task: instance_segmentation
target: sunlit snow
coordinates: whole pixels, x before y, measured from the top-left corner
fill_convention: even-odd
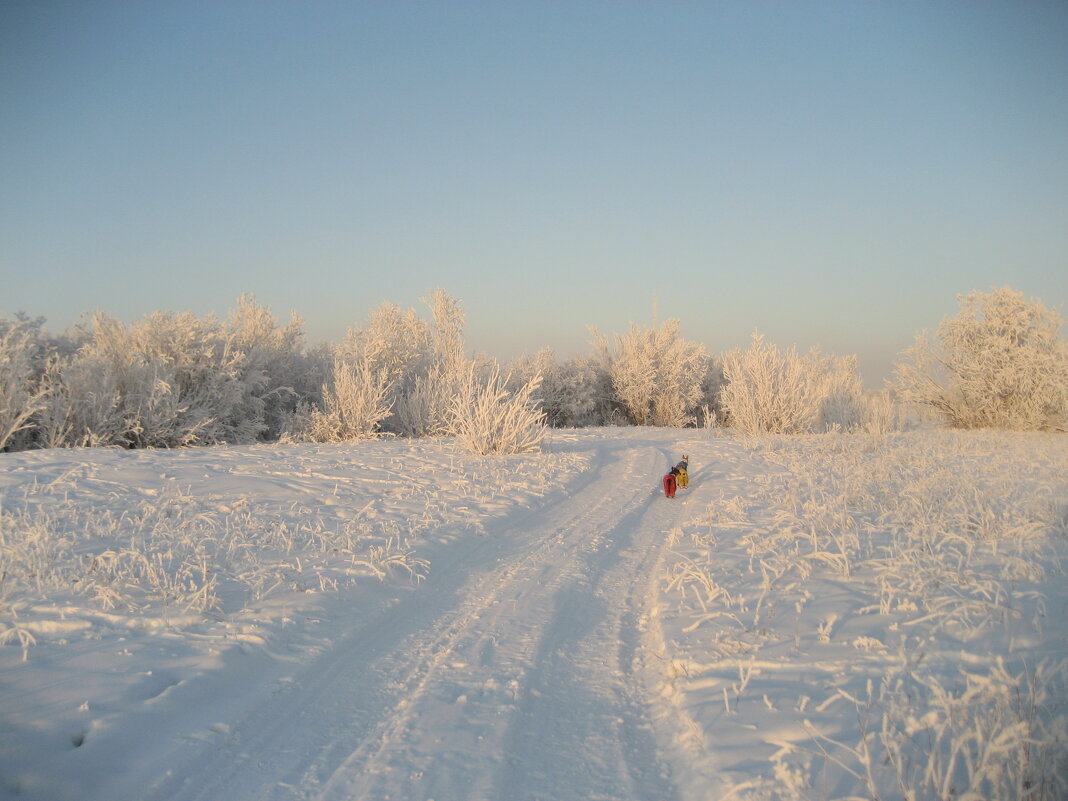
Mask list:
[[[1044,799],[1063,793],[1068,594],[1064,579],[1068,452],[1057,435],[935,431],[743,439],[713,431],[612,427],[551,433],[539,454],[475,458],[450,441],[384,439],[350,445],[274,445],[161,450],[42,450],[0,455],[3,567],[0,663],[0,797],[35,799],[652,799],[869,797],[903,798],[902,785],[994,793],[1007,782],[1046,781]],[[684,452],[690,456],[690,483],[673,501],[663,497],[659,478]]]

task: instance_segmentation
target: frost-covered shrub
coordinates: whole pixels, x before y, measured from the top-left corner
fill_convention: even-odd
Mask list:
[[[975,673],[962,669],[952,682],[930,675],[915,676],[906,671],[884,678],[874,708],[881,713],[881,729],[873,739],[873,756],[893,769],[893,776],[907,801],[924,798],[1053,801],[1068,795],[1068,719],[1063,708],[1068,686],[1068,661],[1041,661],[1022,675],[1013,675],[1001,658],[987,671]],[[874,778],[881,764],[866,765]],[[917,698],[925,705],[917,710]]]
[[[262,376],[242,374],[243,355],[229,346],[214,318],[200,319],[189,313],[179,314],[156,312],[131,326],[97,313],[79,338],[84,342],[73,357],[60,363],[54,373],[46,418],[45,443],[56,445],[119,445],[127,447],[170,447],[201,443],[250,441],[263,429],[262,419],[245,419],[239,412],[244,396],[264,384]]]
[[[424,380],[433,363],[430,325],[418,317],[413,309],[404,312],[394,304],[384,303],[370,315],[367,325],[363,329],[350,328],[345,340],[338,349],[339,357],[347,361],[363,361],[373,371],[380,373],[390,388],[388,400],[392,412],[382,423],[383,430],[407,434],[422,434],[418,421],[431,413],[414,404],[405,403],[404,398],[420,393],[420,379]]]
[[[858,361],[855,355],[836,357],[822,357],[814,353],[812,359],[817,380],[815,393],[819,400],[819,414],[817,425],[818,430],[852,430],[864,424],[868,410],[868,403],[858,371]]]
[[[607,424],[612,415],[612,388],[611,377],[604,369],[600,359],[580,356],[566,360],[553,374],[554,390],[550,396],[556,406],[560,426],[575,427],[598,426]]]
[[[453,400],[461,390],[469,365],[465,355],[464,327],[465,317],[460,302],[440,289],[424,300],[431,313],[431,322],[427,324],[416,317],[413,311],[402,314],[396,307],[385,305],[374,315],[367,330],[350,332],[344,352],[357,352],[384,371],[391,378],[393,389],[392,414],[384,424],[387,430],[407,436],[442,436],[448,434],[452,426]]]
[[[126,447],[171,447],[227,440],[219,423],[219,412],[239,399],[239,392],[226,373],[217,372],[211,361],[210,348],[203,347],[211,335],[202,322],[190,315],[179,316],[157,313],[130,327],[99,313],[80,337],[83,343],[73,356],[54,361],[49,372],[48,408],[40,414],[39,442],[46,447],[119,445]]]
[[[264,436],[277,437],[300,401],[316,392],[322,380],[317,359],[305,354],[299,319],[280,329],[268,309],[258,306],[251,296],[242,297],[227,322],[186,313],[155,312],[129,326],[100,312],[72,331],[68,352],[57,351],[49,360],[43,376],[44,401],[36,416],[36,444],[46,447],[108,445],[128,447],[171,447],[204,443],[249,442]]]
[[[536,375],[515,393],[506,389],[507,379],[502,379],[498,368],[494,367],[484,379],[480,377],[476,366],[471,364],[460,391],[455,397],[452,404],[453,434],[473,453],[481,455],[526,453],[535,450],[545,435],[544,414],[534,396],[541,379]]]
[[[429,357],[431,342],[431,327],[411,309],[404,312],[397,305],[387,302],[378,307],[369,317],[367,326],[361,329],[350,328],[345,341],[338,350],[346,359],[364,358],[373,369],[385,372],[391,383],[402,386],[406,375],[422,366]]]
[[[616,349],[612,350],[605,339],[594,329],[595,343],[606,372],[610,376],[616,400],[632,424],[681,427],[692,423],[702,395],[702,384],[708,372],[710,359],[703,345],[686,341],[679,336],[679,320],[672,319],[664,322],[659,328],[632,325],[626,335],[616,337]]]
[[[432,319],[430,331],[432,351],[435,359],[451,368],[457,382],[461,383],[467,380],[464,331],[466,318],[459,300],[450,296],[442,290],[437,290],[423,300],[430,310]]]
[[[270,309],[258,305],[252,295],[241,296],[224,325],[224,333],[230,347],[244,357],[240,366],[243,394],[241,400],[232,412],[235,424],[241,420],[256,421],[260,436],[266,439],[276,439],[281,433],[288,418],[301,400],[317,395],[323,379],[314,358],[305,354],[302,320],[294,315],[285,327],[280,327]]]
[[[721,392],[721,402],[732,426],[746,433],[797,433],[811,430],[815,424],[818,407],[812,401],[812,376],[804,359],[798,355],[794,347],[783,353],[774,345],[765,342],[761,335],[755,333],[749,350],[733,349],[724,355],[724,372],[725,384]]]
[[[132,372],[138,390],[127,394],[128,399],[139,404],[154,395],[159,375],[164,375],[171,394],[176,394],[173,435],[160,426],[161,439],[155,440],[140,435],[135,446],[153,446],[190,443],[250,442],[264,430],[263,418],[245,416],[245,398],[262,392],[267,382],[262,374],[248,371],[246,356],[236,347],[214,317],[197,318],[194,314],[155,312],[130,327],[136,366],[153,368]]]
[[[920,332],[895,369],[895,383],[904,401],[935,410],[948,424],[958,428],[1000,428],[1020,430],[1068,430],[1068,343],[1060,336],[1061,316],[1037,300],[1027,301],[1009,286],[986,293],[975,291],[959,297],[961,310],[957,317],[943,319],[932,342],[926,331]]]
[[[888,390],[871,394],[867,397],[863,427],[866,432],[875,436],[880,436],[904,429],[906,421],[900,405]]]
[[[754,334],[751,346],[747,350],[736,349],[725,353],[723,363],[724,384],[719,398],[730,425],[747,434],[768,433],[793,434],[835,429],[849,430],[863,425],[866,411],[864,397],[855,357],[827,357],[814,350],[801,357],[793,347],[786,351],[766,342],[761,334]]]
[[[335,442],[370,439],[378,435],[381,423],[390,413],[390,383],[385,373],[375,369],[364,360],[352,365],[339,359],[335,362],[332,379],[323,389],[323,410],[315,409],[311,411],[308,433],[312,440],[320,442]]]
[[[86,357],[52,361],[46,374],[47,402],[37,417],[37,442],[40,447],[82,447],[129,443],[132,439],[131,427],[136,423],[125,415],[119,373],[101,358],[86,355]]]
[[[431,311],[431,322],[420,319],[413,310],[403,311],[393,304],[384,303],[372,313],[365,328],[349,328],[345,341],[336,348],[334,358],[346,363],[363,365],[387,391],[382,403],[390,410],[380,424],[381,430],[412,437],[441,436],[448,433],[452,424],[452,404],[463,384],[468,366],[463,335],[464,314],[458,301],[439,289],[424,301]]]
[[[442,435],[447,431],[441,426],[446,422],[441,410],[446,399],[444,391],[446,384],[439,376],[439,367],[432,367],[429,372],[415,377],[407,393],[398,398],[391,423],[399,434],[410,437],[422,437]]]
[[[466,390],[470,374],[470,366],[465,354],[465,342],[464,337],[465,315],[458,300],[451,297],[441,290],[436,290],[425,302],[430,309],[432,320],[431,329],[432,365],[425,375],[422,391],[428,413],[425,423],[429,435],[447,434],[453,428],[454,399]]]
[[[605,424],[611,414],[612,382],[599,359],[576,357],[559,363],[554,360],[552,348],[545,348],[532,357],[523,357],[510,364],[509,389],[518,390],[535,376],[541,374],[542,380],[534,396],[541,404],[548,425],[555,428],[596,426]]]
[[[39,387],[38,368],[42,320],[29,320],[23,316],[12,320],[0,319],[0,451],[19,445],[20,434],[33,428],[33,416],[43,408],[45,392]]]
[[[706,373],[702,383],[701,395],[696,422],[698,426],[709,429],[721,426],[725,415],[721,407],[720,397],[725,383],[722,361],[715,359],[710,359]]]

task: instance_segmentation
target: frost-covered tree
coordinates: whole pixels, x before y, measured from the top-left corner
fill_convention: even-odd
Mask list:
[[[599,359],[592,360],[586,357],[575,357],[562,362],[556,362],[551,348],[544,348],[532,357],[526,356],[515,360],[509,367],[510,373],[509,390],[517,391],[537,374],[543,378],[533,397],[541,403],[548,425],[555,428],[603,425],[610,417],[612,392],[611,380],[603,370]]]
[[[811,430],[814,426],[818,407],[811,400],[811,377],[809,368],[794,348],[782,353],[776,345],[766,342],[761,334],[754,334],[752,343],[747,350],[734,349],[724,354],[724,384],[721,394],[721,403],[731,426],[747,434],[768,432],[777,433],[798,433]]]
[[[467,380],[470,364],[466,357],[464,336],[465,316],[459,301],[440,289],[424,300],[431,312],[429,355],[424,369],[413,373],[407,391],[399,396],[396,408],[395,424],[400,432],[409,436],[441,436],[449,434],[452,429],[454,407],[453,402]]]
[[[168,425],[175,416],[173,406],[171,415],[152,415],[153,419],[146,424],[142,418],[145,405],[126,397],[126,390],[137,383],[130,374],[137,368],[127,364],[123,370],[116,370],[115,365],[96,354],[82,354],[75,357],[53,360],[46,374],[47,404],[37,417],[37,440],[40,447],[87,447],[112,445],[133,446],[137,431],[155,432],[157,417],[162,418],[169,434],[172,430]],[[158,401],[172,398],[167,381],[159,378],[150,382],[150,397]],[[128,399],[131,406],[139,407],[137,411],[127,409]]]
[[[253,296],[242,296],[226,321],[186,313],[156,312],[128,325],[100,312],[76,327],[69,338],[72,347],[51,357],[45,377],[47,389],[46,407],[38,413],[37,440],[43,446],[121,445],[127,447],[170,447],[203,443],[246,442],[279,436],[299,403],[318,394],[322,381],[321,358],[305,354],[301,321],[294,317],[287,326],[279,326],[269,309],[257,305]]]
[[[261,372],[245,370],[246,359],[213,317],[199,318],[189,313],[156,312],[129,326],[103,314],[95,314],[87,325],[79,325],[72,338],[79,346],[74,354],[52,361],[48,376],[48,408],[40,412],[40,439],[45,445],[119,445],[127,447],[169,447],[204,443],[252,441],[265,427],[261,415],[249,416],[248,398],[262,392],[265,380]]]
[[[706,428],[715,428],[721,426],[723,422],[723,411],[720,406],[720,399],[722,388],[725,384],[722,361],[710,359],[706,373],[701,386],[701,396],[698,404],[697,425]]]
[[[756,333],[748,350],[734,349],[723,355],[723,384],[720,401],[729,425],[747,434],[768,433],[806,433],[834,428],[851,429],[864,424],[866,405],[855,357],[827,357],[814,350],[802,357],[793,347],[783,352]]]
[[[613,409],[613,397],[611,377],[604,368],[602,361],[598,357],[578,356],[569,359],[559,365],[553,375],[554,390],[551,396],[555,405],[559,426],[574,427],[601,426],[610,423]]]
[[[363,362],[373,371],[381,374],[390,391],[387,401],[392,411],[390,416],[382,422],[383,429],[397,433],[411,433],[411,429],[420,428],[417,423],[412,425],[398,412],[402,406],[409,412],[412,404],[406,404],[405,399],[418,392],[420,378],[425,376],[433,363],[431,343],[431,327],[411,309],[405,312],[392,303],[384,303],[370,315],[367,325],[363,329],[350,328],[344,341],[338,350],[339,358],[350,363]]]
[[[895,368],[895,384],[903,400],[934,411],[955,428],[1000,428],[1020,430],[1068,430],[1068,344],[1060,334],[1062,323],[1059,314],[1035,299],[1029,301],[1009,286],[985,292],[974,291],[959,297],[960,313],[941,322],[932,341],[927,331],[921,331]]]
[[[901,405],[891,391],[886,390],[868,395],[867,406],[864,416],[864,430],[873,436],[880,437],[892,432],[903,430],[906,426],[906,416]]]
[[[627,334],[616,337],[616,348],[611,348],[604,337],[594,329],[595,345],[612,383],[615,397],[632,424],[679,427],[692,423],[702,394],[702,383],[706,380],[711,360],[702,344],[688,342],[679,336],[679,320],[666,320],[659,328],[632,325]]]
[[[115,354],[116,364],[126,358],[132,359],[124,395],[127,409],[136,412],[135,446],[170,446],[200,443],[251,442],[266,428],[262,417],[246,415],[245,398],[263,393],[267,381],[261,373],[246,370],[246,356],[229,338],[214,316],[199,318],[190,312],[178,313],[156,311],[130,326],[128,338],[121,344],[131,348],[131,355]],[[158,425],[150,427],[143,424],[155,417],[160,417]]]
[[[280,434],[288,417],[300,401],[317,394],[322,378],[315,363],[305,355],[303,321],[294,314],[286,326],[280,326],[269,308],[260,306],[251,294],[239,298],[223,327],[223,332],[231,348],[242,355],[240,377],[244,392],[241,403],[232,410],[234,418],[256,421],[263,439],[276,439]]]
[[[817,428],[821,430],[852,430],[864,425],[870,408],[870,400],[864,391],[859,372],[858,358],[854,355],[842,356],[825,356],[814,350],[811,355],[815,377],[814,394],[818,401]]]
[[[371,439],[378,435],[381,422],[389,415],[391,387],[386,372],[374,369],[365,359],[352,363],[339,359],[335,363],[331,381],[323,387],[323,409],[311,410],[308,434],[312,440],[320,442],[338,442]]]
[[[479,455],[524,453],[536,450],[546,432],[544,413],[534,395],[541,380],[540,375],[535,375],[516,391],[508,391],[508,379],[502,379],[498,368],[494,366],[484,378],[475,363],[470,363],[458,393],[452,398],[452,434],[472,452]]]
[[[467,380],[471,364],[465,356],[464,315],[459,301],[439,290],[424,300],[431,312],[430,323],[420,319],[413,310],[403,311],[394,304],[384,303],[372,313],[364,327],[349,329],[343,343],[333,350],[334,369],[330,378],[324,383],[322,403],[315,417],[315,436],[348,439],[353,437],[325,433],[340,427],[339,409],[353,409],[362,404],[364,411],[357,415],[374,421],[370,426],[356,427],[364,431],[384,431],[414,437],[448,435],[453,429],[454,400]],[[305,406],[303,412],[291,419],[290,436],[308,435],[311,407]],[[351,401],[345,401],[341,395],[352,395]]]
[[[41,388],[39,379],[41,352],[40,342],[43,323],[43,319],[31,320],[23,316],[17,316],[14,320],[0,319],[0,451],[16,446],[25,446],[20,442],[34,425],[33,417],[45,406],[46,392]]]

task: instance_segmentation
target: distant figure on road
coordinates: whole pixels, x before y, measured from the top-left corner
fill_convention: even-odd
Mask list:
[[[673,467],[664,477],[663,481],[664,487],[664,493],[667,498],[674,498],[677,485],[677,477],[678,473],[677,468]]]
[[[674,467],[677,472],[677,486],[684,489],[688,487],[688,456],[684,455],[682,460]]]

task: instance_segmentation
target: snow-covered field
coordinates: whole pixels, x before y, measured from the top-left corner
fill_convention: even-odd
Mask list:
[[[658,604],[664,650],[673,676],[664,689],[680,741],[691,757],[679,781],[695,797],[715,786],[714,798],[1011,799],[1068,797],[1068,586],[1068,447],[1061,436],[927,431],[878,437],[843,435],[766,439],[744,450],[730,440],[709,446],[698,482],[714,495],[704,512],[670,534]]]
[[[1056,435],[921,432],[885,436],[831,435],[745,441],[703,430],[631,428],[554,432],[541,455],[473,458],[449,442],[385,440],[348,445],[279,445],[155,451],[53,450],[0,454],[0,797],[22,799],[433,799],[986,798],[1064,798],[1068,792],[1068,626],[1068,445]],[[690,456],[691,486],[669,501],[657,490],[661,474],[685,452]]]

